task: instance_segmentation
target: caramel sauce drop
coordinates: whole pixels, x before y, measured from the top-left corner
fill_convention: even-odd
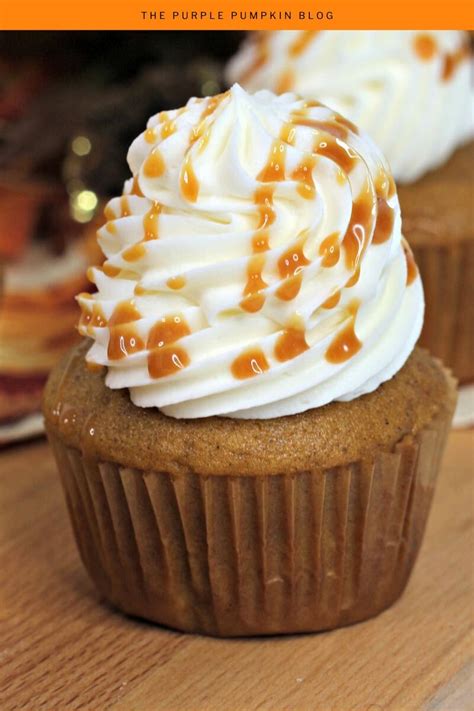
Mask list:
[[[94,303],[91,311],[80,305],[81,311],[81,316],[79,322],[79,328],[89,329],[89,327],[103,328],[107,326],[107,320],[100,305],[96,303]]]
[[[276,220],[276,215],[273,206],[273,200],[274,186],[264,185],[255,190],[254,201],[258,208],[259,220],[258,228],[265,228],[271,225]]]
[[[231,371],[234,377],[238,379],[246,379],[261,374],[269,369],[269,364],[262,350],[258,348],[252,348],[245,351],[240,355],[236,357],[231,365]]]
[[[245,297],[240,303],[241,308],[249,312],[256,312],[262,308],[265,300],[265,296],[259,292],[267,286],[266,282],[262,279],[262,272],[264,264],[264,257],[261,255],[254,255],[249,261],[247,271],[247,282],[243,292]]]
[[[166,139],[174,133],[176,132],[177,128],[175,122],[172,120],[167,119],[167,120],[162,123],[161,132],[161,136],[162,140]]]
[[[428,61],[432,59],[435,55],[437,50],[437,45],[435,39],[431,35],[424,33],[420,33],[415,36],[413,42],[414,50],[418,57],[423,61]]]
[[[180,181],[180,187],[183,197],[190,202],[196,202],[199,191],[199,183],[194,171],[191,161],[191,157],[188,152],[181,170]]]
[[[338,262],[340,257],[339,234],[340,233],[334,232],[323,240],[319,248],[319,253],[322,258],[321,265],[326,268],[335,266]]]
[[[322,131],[336,138],[343,140],[347,139],[348,132],[347,127],[340,125],[334,121],[324,121],[312,119],[311,118],[295,114],[292,119],[294,124],[300,126],[308,127],[318,131]]]
[[[302,280],[302,273],[296,275],[285,280],[277,290],[275,293],[278,298],[285,301],[289,301],[294,299],[298,294],[301,288]]]
[[[275,88],[275,94],[282,94],[287,92],[291,90],[294,85],[294,73],[288,69],[282,73],[277,82]]]
[[[115,214],[113,210],[109,204],[104,208],[104,215],[107,221],[111,221],[115,219]]]
[[[254,254],[261,253],[269,250],[269,235],[265,232],[257,232],[252,238],[252,250]]]
[[[291,58],[295,58],[302,54],[315,36],[320,32],[318,31],[302,31],[300,34],[289,47],[288,53]]]
[[[373,207],[371,194],[365,188],[357,199],[353,203],[350,221],[342,242],[345,249],[346,265],[351,271],[355,269],[359,259],[365,247],[372,220],[372,213]]]
[[[343,126],[344,126],[350,131],[356,135],[359,135],[359,130],[357,126],[352,122],[348,119],[340,114],[335,114],[334,119],[337,123]]]
[[[300,242],[293,245],[280,256],[278,263],[279,274],[281,278],[285,278],[290,277],[300,272],[302,268],[310,264],[310,260],[305,257],[303,250],[303,243]]]
[[[154,148],[147,158],[143,166],[143,171],[145,176],[150,179],[157,178],[161,176],[165,170],[165,164],[163,158],[161,154],[157,148]]]
[[[305,199],[313,199],[315,195],[316,191],[313,178],[313,170],[316,163],[316,160],[314,156],[306,156],[300,164],[294,170],[291,175],[291,179],[298,181],[297,192]]]
[[[127,195],[122,195],[120,199],[121,216],[122,218],[130,216],[131,212],[130,213],[130,208]]]
[[[346,283],[344,288],[350,288],[354,286],[358,281],[360,277],[360,265],[358,265],[355,271]]]
[[[150,376],[155,379],[172,375],[187,367],[190,363],[190,359],[188,353],[182,346],[175,345],[156,349],[150,352],[148,356],[148,371]]]
[[[176,275],[178,276],[170,277],[167,281],[167,285],[170,289],[177,290],[181,289],[185,286],[186,282],[186,281],[185,277],[181,275]]]
[[[306,351],[309,347],[305,339],[305,333],[304,328],[300,327],[299,325],[289,325],[278,338],[275,345],[275,356],[281,363],[294,358]]]
[[[136,196],[143,197],[144,197],[143,193],[140,188],[138,179],[138,175],[135,175],[133,179],[132,184],[131,194]]]
[[[281,181],[285,179],[285,167],[286,145],[280,138],[273,141],[266,164],[257,176],[257,180],[264,183]]]
[[[392,233],[394,223],[395,213],[393,208],[389,206],[385,199],[381,198],[377,198],[377,217],[373,236],[372,240],[373,244],[381,244],[387,241],[390,237]]]
[[[296,135],[296,131],[295,126],[293,122],[288,122],[283,124],[282,128],[281,128],[279,136],[282,141],[290,145],[293,145],[295,140]]]
[[[323,302],[321,306],[325,309],[331,309],[337,306],[340,300],[341,296],[341,292],[337,291],[330,297],[325,301]]]
[[[112,221],[108,221],[105,226],[106,230],[111,234],[116,234],[117,231],[115,223]]]
[[[132,322],[140,319],[142,316],[138,310],[133,300],[120,302],[115,308],[110,318],[109,323],[110,327]]]
[[[125,261],[130,262],[134,262],[140,260],[146,253],[146,249],[142,243],[137,243],[128,248],[122,253],[122,257]]]
[[[146,142],[150,144],[154,144],[156,142],[157,138],[156,133],[154,128],[147,128],[145,132],[144,133],[144,138]]]
[[[110,334],[108,348],[108,358],[111,360],[120,360],[134,353],[141,351],[144,347],[144,343],[138,334],[134,326],[128,323],[114,326],[110,330]]]
[[[147,241],[153,240],[158,238],[158,219],[160,212],[161,214],[162,206],[159,202],[153,202],[152,206],[148,212],[145,215],[143,219],[144,235],[144,240]]]
[[[172,315],[164,317],[157,322],[155,324],[150,331],[147,342],[147,349],[151,349],[161,348],[175,342],[181,338],[190,334],[191,331],[187,322],[181,315]]]
[[[326,360],[331,363],[336,364],[342,363],[351,358],[360,350],[362,344],[355,334],[355,321],[359,304],[355,303],[349,306],[349,310],[351,314],[351,318],[349,322],[337,335],[333,340],[326,351],[325,356]]]
[[[338,139],[330,138],[322,140],[318,137],[315,143],[314,152],[320,155],[328,157],[343,169],[345,173],[349,173],[354,168],[358,161],[357,155],[349,148],[337,142]]]
[[[418,274],[418,270],[413,254],[406,243],[403,246],[406,260],[407,268],[407,274],[406,285],[408,286],[412,284],[416,278]]]
[[[376,177],[374,183],[376,194],[378,198],[382,198],[389,199],[396,194],[396,188],[395,183],[391,174],[387,174],[383,169],[379,169]]]
[[[448,81],[452,76],[455,72],[459,64],[467,57],[468,57],[470,52],[468,44],[462,45],[459,49],[452,53],[446,54],[443,59],[443,67],[441,77],[443,81]]]
[[[108,276],[112,278],[117,276],[120,274],[121,270],[120,268],[105,261],[102,265],[102,269],[104,273]]]

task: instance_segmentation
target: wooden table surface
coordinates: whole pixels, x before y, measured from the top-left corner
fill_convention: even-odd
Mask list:
[[[374,620],[324,634],[227,641],[183,635],[125,617],[100,602],[81,565],[73,540],[59,483],[49,449],[43,440],[14,447],[0,453],[0,708],[4,711],[19,709],[146,711],[423,711],[469,711],[474,708],[473,614],[474,600],[473,539],[473,487],[474,433],[460,430],[451,433],[425,541],[410,584],[400,602]]]

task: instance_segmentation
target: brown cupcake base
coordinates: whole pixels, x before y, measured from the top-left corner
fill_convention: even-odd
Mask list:
[[[451,382],[448,399],[433,419],[415,434],[405,434],[389,449],[382,449],[343,466],[264,476],[181,473],[139,470],[100,460],[67,444],[50,425],[49,436],[55,452],[79,550],[87,571],[104,597],[125,612],[182,630],[220,636],[264,635],[325,630],[370,618],[391,605],[402,594],[421,544],[445,440],[450,425],[455,396]]]

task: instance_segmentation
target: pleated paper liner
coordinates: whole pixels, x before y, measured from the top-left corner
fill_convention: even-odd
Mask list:
[[[171,475],[165,472],[136,470],[85,458],[79,451],[64,445],[54,433],[50,433],[80,554],[89,573],[102,595],[123,611],[182,630],[221,636],[258,635],[322,630],[352,623],[375,615],[393,603],[403,592],[420,547],[452,413],[446,410],[415,436],[406,436],[391,450],[339,467],[306,471],[294,475],[232,476]]]
[[[412,244],[414,255],[422,278],[425,295],[426,307],[424,325],[419,345],[426,348],[435,356],[441,359],[450,368],[461,383],[474,382],[474,242],[472,239],[453,244],[438,245],[432,244],[416,247]]]

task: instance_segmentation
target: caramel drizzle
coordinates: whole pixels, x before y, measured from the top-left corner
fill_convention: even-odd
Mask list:
[[[102,264],[102,271],[108,276],[112,278],[118,276],[121,272],[122,270],[118,267],[109,263],[110,262],[106,261]]]
[[[342,242],[345,252],[346,266],[351,272],[356,268],[367,243],[367,239],[373,219],[372,211],[373,211],[372,197],[368,189],[364,189],[357,199],[353,203],[350,221]]]
[[[109,342],[107,351],[109,360],[120,360],[144,349],[144,343],[133,325],[129,323],[124,323],[110,328]]]
[[[120,302],[115,308],[109,320],[109,327],[112,327],[136,321],[142,318],[141,314],[138,310],[133,299],[128,301]]]
[[[406,260],[407,270],[406,286],[410,286],[415,280],[418,274],[418,270],[413,254],[411,250],[406,242],[404,242],[403,247]]]
[[[354,168],[358,161],[357,154],[348,147],[339,142],[339,139],[330,137],[321,140],[321,138],[317,137],[315,143],[313,151],[318,154],[329,158],[343,169],[346,174],[350,172]]]
[[[96,303],[94,303],[91,310],[82,304],[80,304],[81,314],[79,321],[78,329],[88,334],[92,334],[92,328],[103,328],[107,326],[107,320],[100,305]]]
[[[268,159],[266,164],[257,176],[257,180],[264,183],[284,181],[285,177],[285,169],[286,143],[281,138],[277,138],[272,143]]]
[[[301,288],[302,282],[302,275],[303,274],[299,273],[285,280],[279,287],[276,291],[275,294],[278,298],[285,301],[289,301],[294,299],[298,294]]]
[[[154,240],[158,238],[158,217],[162,210],[162,205],[157,202],[153,202],[152,206],[148,212],[145,215],[143,219],[144,235],[144,241]]]
[[[194,203],[197,199],[199,191],[199,183],[193,168],[189,152],[186,156],[180,175],[180,187],[183,197],[190,202]]]
[[[143,168],[143,172],[146,177],[152,179],[160,177],[164,173],[165,169],[165,163],[163,158],[158,148],[154,148],[148,156],[144,163]]]
[[[122,257],[125,261],[130,262],[135,262],[141,259],[146,253],[146,249],[142,243],[137,243],[128,248],[122,252]]]
[[[385,199],[379,197],[377,200],[377,217],[373,236],[372,240],[373,244],[381,244],[387,241],[390,237],[392,233],[394,223],[395,213],[394,209],[390,207]]]
[[[291,178],[296,181],[298,181],[297,192],[305,199],[312,199],[315,197],[316,191],[313,178],[313,170],[316,163],[316,157],[307,155],[291,174]]]
[[[132,214],[131,213],[127,195],[122,195],[120,199],[120,211],[121,209],[120,216],[123,218],[128,217]]]
[[[306,351],[309,347],[306,341],[304,327],[298,319],[293,319],[278,338],[275,345],[274,352],[275,356],[278,361],[283,362],[294,358]]]
[[[428,61],[432,59],[435,55],[437,50],[437,44],[435,40],[431,35],[424,33],[420,33],[415,36],[413,42],[413,47],[415,52],[419,58],[423,61]]]
[[[359,306],[358,302],[354,302],[347,307],[351,316],[348,324],[338,333],[329,346],[325,353],[325,357],[328,362],[335,364],[339,364],[348,360],[354,356],[359,351],[362,346],[361,342],[357,337],[355,333],[355,322]]]
[[[234,377],[238,379],[247,379],[261,374],[269,369],[269,364],[263,352],[260,348],[252,348],[245,351],[235,358],[231,365],[231,371]]]
[[[313,119],[304,115],[297,111],[293,116],[292,121],[294,125],[306,127],[313,129],[317,131],[322,131],[332,136],[341,140],[346,140],[348,136],[348,130],[346,126],[341,123],[336,122],[338,117],[335,117],[333,121],[326,121]]]
[[[317,34],[319,34],[319,31],[302,31],[300,34],[289,47],[288,52],[289,56],[294,59],[302,54],[306,49]]]
[[[459,49],[452,53],[446,54],[443,59],[443,65],[441,77],[443,81],[448,81],[453,75],[461,63],[465,58],[469,56],[469,50],[468,46],[463,44]]]
[[[310,260],[308,260],[304,254],[303,247],[303,241],[299,241],[293,245],[281,255],[278,261],[278,267],[280,278],[286,278],[291,277],[298,273],[306,266],[310,264]]]
[[[178,276],[170,277],[167,281],[167,285],[170,289],[177,290],[181,289],[186,285],[186,281],[185,277],[181,275],[176,275]]]
[[[338,262],[340,257],[340,250],[339,241],[340,235],[336,231],[324,239],[321,243],[319,249],[319,253],[322,258],[321,263],[323,267],[327,268],[335,266]]]
[[[257,312],[263,307],[265,300],[265,295],[260,292],[268,286],[262,277],[262,273],[265,261],[263,255],[254,255],[249,261],[247,271],[247,282],[243,292],[244,298],[240,303],[240,307],[244,310],[251,313]]]
[[[337,291],[325,301],[321,304],[322,308],[327,309],[331,309],[336,307],[340,301],[341,295],[341,291]]]
[[[389,199],[393,197],[396,193],[396,188],[394,180],[390,173],[386,173],[383,169],[379,169],[379,170],[374,181],[374,185],[377,197],[382,198]]]
[[[154,325],[149,334],[147,342],[147,347],[150,351],[148,355],[148,371],[151,377],[155,379],[171,375],[188,366],[190,362],[189,355],[183,346],[176,345],[176,341],[190,334],[191,330],[187,322],[182,315],[176,314],[163,317]]]
[[[133,179],[132,184],[131,194],[136,196],[143,197],[144,197],[144,195],[140,188],[139,183],[138,175],[135,175]]]

